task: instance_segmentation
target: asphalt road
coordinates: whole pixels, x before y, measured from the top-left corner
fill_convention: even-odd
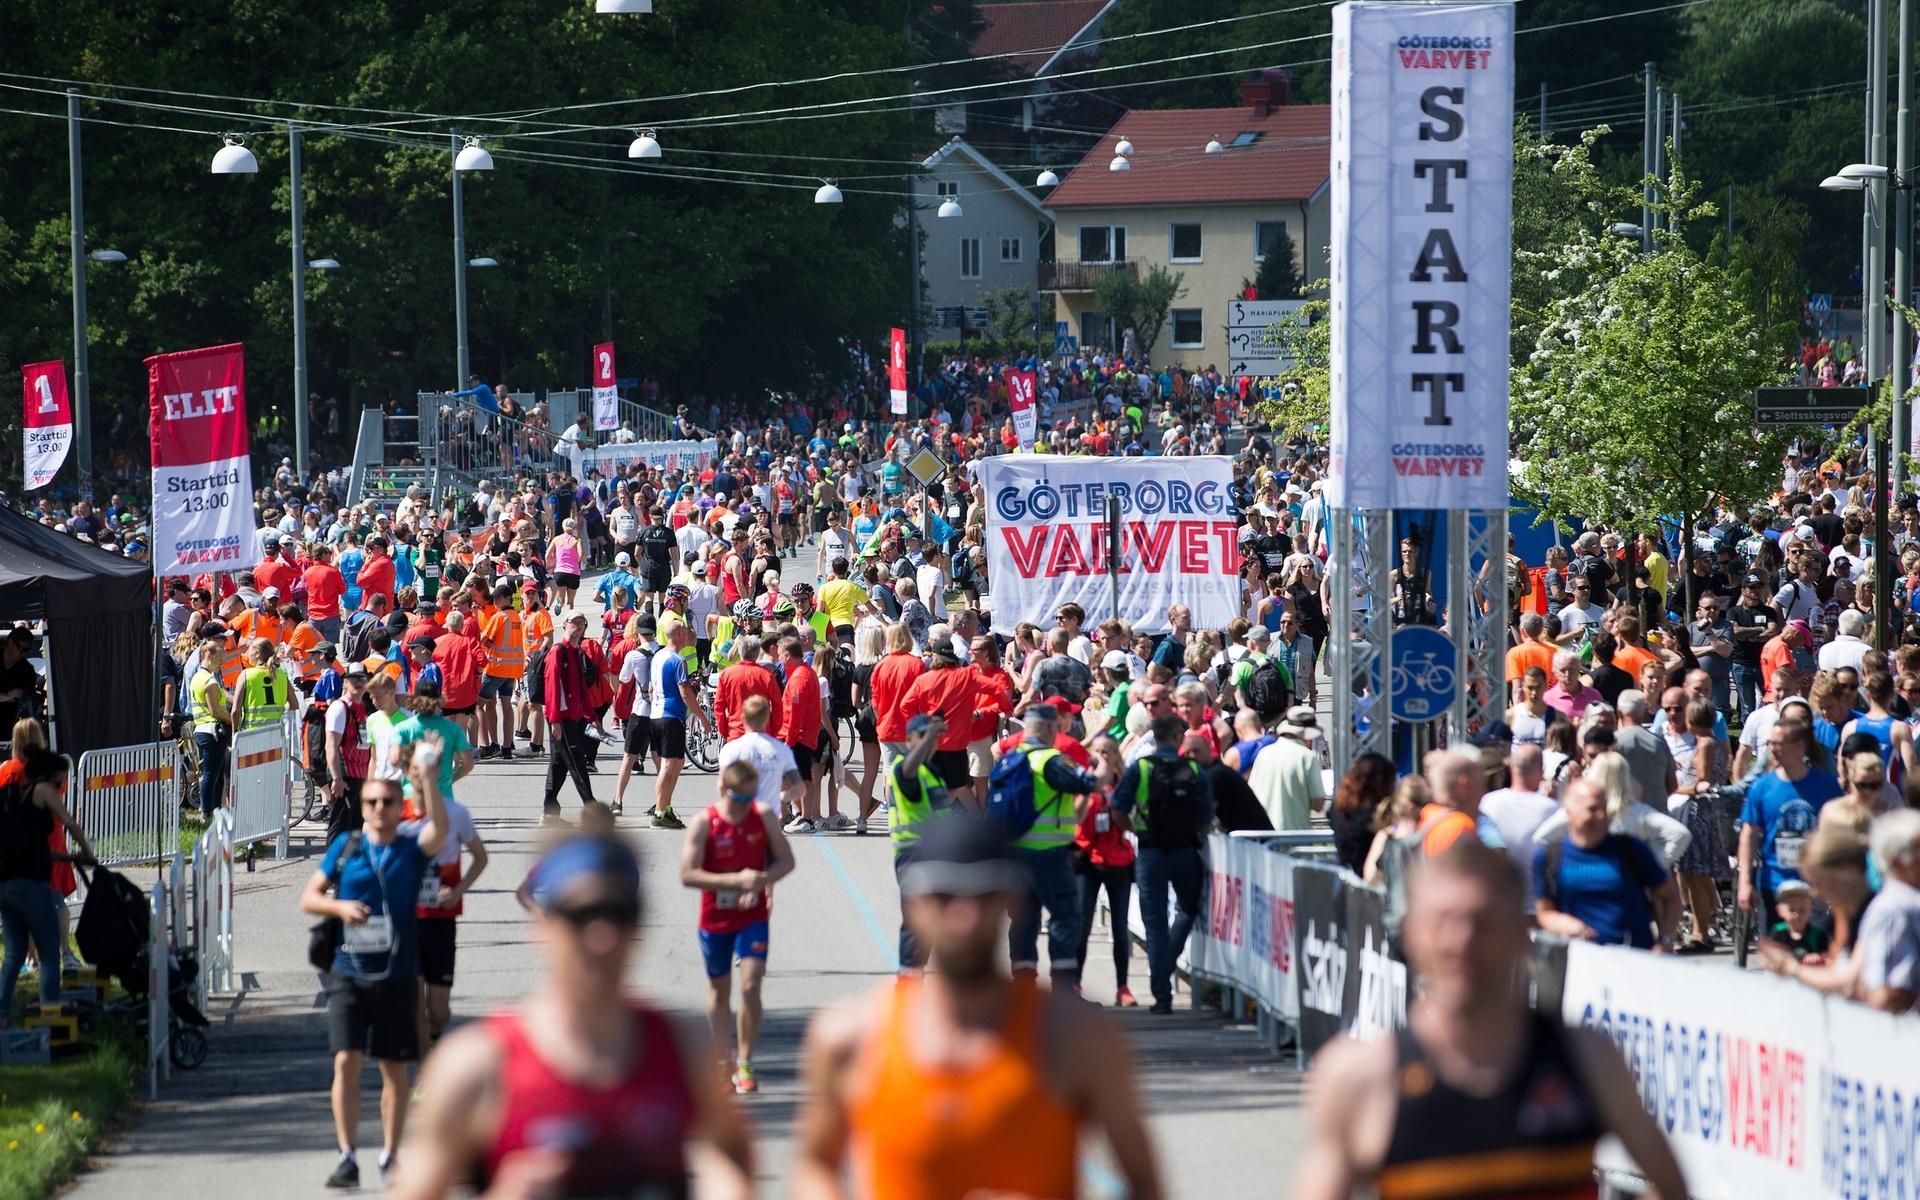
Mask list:
[[[198,1071],[175,1074],[159,1102],[142,1108],[68,1193],[77,1200],[124,1200],[127,1196],[229,1198],[318,1196],[336,1155],[328,1107],[324,1012],[315,974],[304,962],[308,923],[296,902],[319,854],[319,831],[296,826],[292,858],[237,874],[235,964],[244,992],[213,1003],[212,1054]],[[742,1101],[753,1125],[763,1194],[782,1195],[799,1092],[795,1059],[807,1020],[822,1004],[881,984],[893,970],[898,906],[886,838],[847,833],[794,838],[799,867],[780,888],[773,921],[765,1026],[756,1058],[763,1089]],[[1182,990],[1173,1016],[1153,1017],[1143,1007],[1120,1014],[1140,1063],[1143,1094],[1171,1196],[1281,1195],[1305,1130],[1299,1073],[1266,1052],[1252,1028],[1226,1025],[1215,1011],[1188,1011]],[[538,847],[543,760],[481,764],[457,791],[474,815],[494,859],[461,918],[455,1020],[475,1018],[528,992],[538,975],[538,950],[513,896]],[[694,933],[696,898],[677,879],[678,834],[644,828],[645,818],[622,818],[644,855],[647,914],[631,980],[635,991],[664,1006],[697,1015],[704,1007],[705,984]],[[368,1071],[361,1141],[365,1190],[377,1190],[377,1080]],[[1114,995],[1110,947],[1099,927],[1088,955],[1086,994],[1105,1003]],[[1086,1147],[1083,1195],[1120,1195],[1099,1145]],[[675,791],[676,808],[689,818],[713,797],[714,776],[688,773]],[[652,798],[650,775],[629,787],[627,812],[644,812]],[[600,799],[611,798],[616,759],[606,754],[594,782]],[[1144,953],[1135,948],[1131,984],[1146,994]],[[570,787],[561,794],[568,818],[578,814]]]

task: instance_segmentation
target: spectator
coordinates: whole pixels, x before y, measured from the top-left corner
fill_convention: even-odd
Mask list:
[[[1858,996],[1868,1005],[1886,1012],[1903,1013],[1913,1010],[1920,995],[1920,811],[1906,809],[1883,815],[1875,820],[1870,841],[1873,859],[1883,874],[1883,887],[1870,903],[1860,924],[1857,952],[1861,962]]]
[[[732,653],[736,661],[716,676],[713,703],[713,716],[723,741],[735,739],[745,731],[740,708],[750,695],[764,696],[770,704],[770,728],[781,729],[783,720],[782,708],[783,700],[782,687],[776,675],[759,661],[763,646],[761,636],[743,633],[734,640]]]
[[[1377,832],[1375,815],[1394,792],[1395,771],[1391,760],[1374,752],[1355,757],[1337,788],[1327,815],[1334,835],[1336,856],[1339,862],[1357,875],[1362,873]],[[1535,750],[1534,758],[1537,765],[1538,754]]]
[[[1602,749],[1583,767],[1581,777],[1595,783],[1607,798],[1611,831],[1636,837],[1652,850],[1665,869],[1670,870],[1691,843],[1691,836],[1686,827],[1659,809],[1638,799],[1630,768],[1623,756],[1610,749]],[[1563,791],[1563,811],[1548,818],[1535,832],[1536,845],[1559,840],[1566,836],[1569,819],[1564,807],[1565,795]],[[1597,727],[1592,733],[1603,733]]]
[[[1085,662],[1069,653],[1071,638],[1066,628],[1056,628],[1048,633],[1047,656],[1034,666],[1030,679],[1029,694],[1035,696],[1063,695],[1077,704],[1084,705],[1093,683],[1091,671]]]
[[[1190,732],[1183,736],[1181,754],[1202,767],[1213,793],[1217,823],[1222,832],[1230,833],[1240,830],[1269,831],[1273,828],[1265,810],[1241,776],[1213,755],[1212,749],[1203,736]]]
[[[1587,683],[1582,673],[1580,656],[1572,650],[1562,650],[1554,657],[1553,672],[1558,679],[1543,695],[1546,704],[1569,721],[1576,722],[1582,719],[1588,708],[1604,701],[1602,695]]]
[[[1103,792],[1091,796],[1078,822],[1075,837],[1076,871],[1079,877],[1081,923],[1078,944],[1078,959],[1084,964],[1099,897],[1104,890],[1110,912],[1112,950],[1117,987],[1115,1007],[1134,1007],[1138,1004],[1128,986],[1128,968],[1132,940],[1128,920],[1132,900],[1136,852],[1127,830],[1127,823],[1114,812],[1110,797]],[[1118,742],[1103,734],[1088,743],[1088,750],[1107,764],[1108,771],[1118,773],[1121,769]]]
[[[1443,750],[1430,753],[1425,760],[1424,773],[1432,795],[1418,815],[1422,856],[1431,859],[1464,837],[1479,833],[1479,803],[1484,790],[1484,777],[1476,759],[1458,751]]]
[[[1698,598],[1694,620],[1688,623],[1685,633],[1694,659],[1709,678],[1711,686],[1711,698],[1716,709],[1725,712],[1729,709],[1731,672],[1735,649],[1732,626],[1723,615],[1723,605],[1720,596],[1708,592]]]
[[[1248,776],[1248,783],[1277,830],[1305,830],[1311,827],[1311,814],[1321,811],[1326,803],[1326,793],[1321,770],[1319,754],[1301,741],[1282,736],[1260,751]]]
[[[1846,609],[1839,614],[1837,622],[1838,634],[1817,652],[1817,666],[1822,671],[1836,671],[1844,667],[1859,670],[1865,655],[1873,648],[1861,635],[1866,631],[1868,620],[1867,615],[1856,609]]]
[[[1757,947],[1759,961],[1767,971],[1788,976],[1822,993],[1851,997],[1855,994],[1864,960],[1853,950],[1864,913],[1874,895],[1868,880],[1869,840],[1867,834],[1832,826],[1822,826],[1805,842],[1800,867],[1816,898],[1826,904],[1831,918],[1824,963],[1796,955],[1790,946],[1772,937],[1761,940]]]
[[[1113,794],[1113,810],[1135,828],[1139,844],[1136,877],[1146,935],[1153,1013],[1171,1013],[1173,967],[1200,912],[1206,866],[1202,849],[1205,832],[1215,819],[1211,785],[1198,765],[1178,755],[1186,724],[1177,714],[1157,716],[1152,723],[1153,751],[1127,768]],[[1174,916],[1169,929],[1166,902],[1170,890],[1174,901]]]
[[[1655,950],[1663,949],[1677,922],[1680,906],[1677,888],[1652,851],[1637,839],[1609,831],[1609,798],[1596,782],[1584,777],[1571,783],[1562,807],[1568,823],[1565,839],[1538,847],[1534,853],[1532,895],[1540,928],[1565,938]]]
[[[1748,912],[1771,913],[1774,909],[1774,894],[1779,884],[1800,877],[1797,870],[1802,849],[1816,827],[1820,808],[1843,791],[1833,772],[1814,765],[1808,757],[1813,735],[1809,722],[1789,717],[1774,723],[1768,735],[1767,747],[1774,769],[1750,782],[1740,818],[1737,901]]]
[[[1620,693],[1618,704],[1619,725],[1615,732],[1615,750],[1626,760],[1634,785],[1634,798],[1664,809],[1666,798],[1676,790],[1678,778],[1673,755],[1664,738],[1647,727],[1651,717],[1648,694],[1637,689],[1629,689]]]
[[[1509,759],[1511,781],[1508,786],[1488,792],[1480,800],[1480,815],[1493,823],[1530,887],[1536,832],[1544,822],[1559,811],[1560,806],[1542,790],[1544,769],[1543,753],[1539,747],[1523,745],[1514,749]]]

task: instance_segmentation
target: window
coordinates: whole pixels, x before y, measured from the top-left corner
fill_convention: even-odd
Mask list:
[[[1275,243],[1287,233],[1286,221],[1255,221],[1255,261],[1263,259]]]
[[[937,195],[940,199],[957,198],[959,190],[957,181],[951,181],[941,180],[936,182]]]
[[[1023,261],[1023,240],[1018,237],[1002,237],[1000,245],[1000,261],[1004,263],[1018,263]]]
[[[1202,229],[1198,223],[1191,224],[1173,224],[1170,228],[1170,262],[1202,262]]]
[[[979,237],[960,239],[960,274],[962,278],[979,278],[981,274],[981,245]]]
[[[1080,261],[1094,263],[1123,262],[1127,256],[1126,229],[1122,226],[1083,226],[1080,230]]]
[[[1204,343],[1203,310],[1196,308],[1171,310],[1172,344],[1174,348],[1201,348]]]
[[[1236,134],[1229,144],[1233,147],[1243,147],[1250,146],[1258,142],[1263,134],[1258,131],[1243,131]]]

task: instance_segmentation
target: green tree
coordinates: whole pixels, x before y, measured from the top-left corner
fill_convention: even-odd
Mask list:
[[[1283,225],[1275,240],[1261,260],[1256,274],[1252,281],[1243,280],[1243,287],[1253,286],[1257,299],[1292,299],[1301,296],[1301,279],[1295,260],[1295,245]]]
[[[1157,264],[1149,267],[1139,277],[1127,269],[1115,269],[1102,273],[1094,282],[1094,296],[1098,311],[1113,319],[1121,333],[1131,327],[1142,352],[1149,352],[1157,343],[1166,323],[1172,303],[1184,293],[1183,274]]]
[[[1740,283],[1727,268],[1698,254],[1678,230],[1715,214],[1691,180],[1675,172],[1655,206],[1672,224],[1656,234],[1653,253],[1641,254],[1635,241],[1578,230],[1560,247],[1564,262],[1588,282],[1548,304],[1538,334],[1516,362],[1512,377],[1512,455],[1524,464],[1514,477],[1513,489],[1549,519],[1576,518],[1647,528],[1658,515],[1679,515],[1690,539],[1693,519],[1721,501],[1739,507],[1768,493],[1790,431],[1755,430],[1751,406],[1753,389],[1780,382],[1785,373]],[[1631,189],[1611,196],[1622,211],[1639,200]]]
[[[986,310],[986,332],[989,339],[1004,346],[1017,339],[1030,340],[1034,335],[1038,301],[1032,288],[1024,284],[1012,284],[1002,288],[986,290],[978,294],[978,303]]]

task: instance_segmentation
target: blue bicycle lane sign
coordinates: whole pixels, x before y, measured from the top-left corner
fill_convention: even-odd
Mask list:
[[[1452,705],[1460,684],[1457,648],[1446,634],[1432,627],[1411,625],[1394,630],[1390,641],[1391,713],[1394,719],[1410,722],[1423,722],[1442,717]]]

